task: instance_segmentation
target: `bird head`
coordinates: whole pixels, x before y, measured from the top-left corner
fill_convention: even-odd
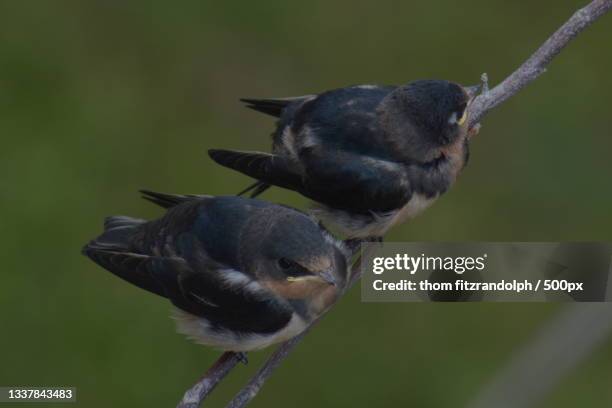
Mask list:
[[[439,149],[452,144],[460,139],[465,139],[468,133],[468,107],[477,95],[481,85],[466,87],[444,80],[418,80],[396,89],[384,99],[378,111],[382,126],[390,143],[394,146],[394,150],[405,158],[419,162],[426,162],[436,158],[439,153]]]
[[[317,222],[305,214],[286,208],[276,209],[266,217],[257,217],[258,221],[249,226],[248,235],[253,237],[245,246],[241,260],[243,267],[256,277],[260,284],[291,303],[296,309],[309,317],[317,317],[330,306],[345,287],[347,276],[348,255],[342,243],[334,238]]]

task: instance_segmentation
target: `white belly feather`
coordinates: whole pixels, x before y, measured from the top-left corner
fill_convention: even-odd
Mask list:
[[[400,224],[407,220],[412,218],[418,215],[426,209],[433,204],[433,203],[439,196],[435,196],[430,198],[420,194],[416,193],[413,195],[408,203],[393,215],[393,219],[389,227]]]
[[[373,213],[370,215],[358,215],[350,214],[344,211],[322,206],[318,206],[312,209],[313,215],[338,228],[342,234],[349,238],[363,238],[375,236],[382,236],[392,227],[418,215],[432,204],[439,196],[428,198],[422,194],[414,193],[409,201],[401,209],[385,213]]]
[[[184,334],[190,339],[199,344],[210,346],[223,350],[240,352],[260,349],[270,345],[285,341],[301,333],[307,326],[306,322],[300,317],[295,312],[286,326],[278,332],[266,335],[260,334],[240,334],[227,330],[211,330],[211,325],[206,319],[187,313],[181,310],[177,309],[174,316],[178,332]]]

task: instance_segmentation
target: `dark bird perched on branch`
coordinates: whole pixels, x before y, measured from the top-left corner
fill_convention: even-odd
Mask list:
[[[316,215],[336,226],[350,238],[381,236],[392,226],[418,214],[449,189],[468,160],[470,135],[467,118],[468,107],[481,86],[465,87],[444,80],[419,80],[400,87],[366,85],[337,89],[316,95],[279,99],[243,99],[249,108],[280,118],[273,139],[272,154],[210,149],[209,154],[214,161],[259,180],[243,192],[253,191],[252,196],[258,195],[273,185],[296,191],[317,202]]]
[[[179,309],[176,317],[178,330],[199,343],[233,351],[248,351],[286,340],[300,333],[330,306],[345,286],[349,253],[342,242],[338,241],[309,216],[287,207],[247,198],[173,195],[143,191],[144,198],[168,209],[164,216],[152,222],[123,216],[106,218],[104,233],[84,247],[83,253],[101,266],[123,279],[143,289],[167,298]]]

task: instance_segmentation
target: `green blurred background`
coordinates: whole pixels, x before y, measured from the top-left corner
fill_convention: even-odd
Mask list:
[[[82,245],[101,231],[103,216],[118,214],[155,218],[161,212],[138,197],[138,188],[181,193],[233,194],[251,181],[245,177],[214,165],[205,153],[209,147],[268,150],[273,120],[241,107],[238,97],[300,95],[358,83],[400,84],[418,78],[444,78],[467,84],[475,83],[486,70],[493,84],[504,78],[585,1],[505,1],[501,0],[417,2],[289,1],[246,2],[226,1],[138,2],[76,1],[8,1],[0,3],[0,169],[1,253],[0,308],[0,385],[53,385],[78,387],[78,407],[173,406],[217,356],[218,352],[191,343],[175,333],[168,302],[125,284],[79,254]],[[557,58],[543,77],[489,115],[473,145],[471,161],[456,186],[421,217],[393,230],[387,240],[498,240],[505,241],[610,240],[612,195],[611,176],[612,15],[587,30]],[[386,406],[434,407],[463,406],[560,306],[549,304],[364,304],[356,288],[335,308],[286,361],[255,400],[252,406],[333,407]],[[567,377],[545,402],[544,407],[612,406],[612,343],[608,343]],[[238,367],[210,398],[210,406],[222,406],[259,366],[269,351],[250,354],[251,365]],[[275,188],[263,198],[305,208],[307,199]]]

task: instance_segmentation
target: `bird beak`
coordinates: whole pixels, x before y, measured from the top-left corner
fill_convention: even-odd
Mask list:
[[[468,95],[469,99],[469,102],[473,101],[475,97],[479,94],[482,89],[483,85],[481,82],[480,84],[472,86],[464,87],[465,90]]]
[[[321,279],[328,283],[332,285],[337,286],[337,281],[335,277],[331,271],[325,271],[319,274],[319,275]]]

